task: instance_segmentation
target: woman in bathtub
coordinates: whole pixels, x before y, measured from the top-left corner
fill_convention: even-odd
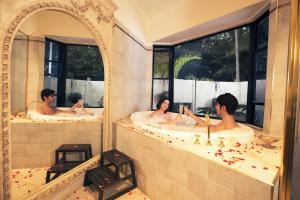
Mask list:
[[[225,93],[217,97],[216,102],[217,100],[217,102],[215,106],[217,113],[221,118],[222,120],[218,124],[214,125],[210,125],[210,129],[215,132],[218,131],[228,130],[233,129],[237,127],[239,127],[234,118],[234,114],[237,108],[238,104],[236,97],[229,93]],[[195,120],[197,124],[196,125],[201,127],[206,126],[207,126],[206,122],[197,116],[194,115],[189,109],[185,109],[185,114],[189,116]]]
[[[162,97],[158,102],[156,106],[157,110],[151,113],[150,117],[158,117],[164,119],[164,121],[159,123],[162,124],[170,124],[178,122],[180,119],[181,121],[181,114],[178,114],[175,119],[172,119],[171,113],[168,112],[170,102],[168,98],[166,97]]]

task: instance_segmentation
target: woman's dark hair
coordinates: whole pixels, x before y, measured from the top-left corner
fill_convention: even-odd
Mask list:
[[[226,94],[223,94],[217,97],[216,102],[217,100],[217,102],[221,107],[224,106],[226,107],[226,110],[228,114],[233,115],[235,112],[238,106],[238,99],[237,101],[236,97],[229,93],[224,93]]]
[[[78,100],[82,98],[82,95],[80,93],[76,92],[72,93],[70,93],[68,97],[69,101],[74,104],[78,102]]]
[[[170,101],[168,97],[164,97],[160,98],[160,99],[156,105],[157,110],[159,110],[161,106],[162,103],[166,100]],[[165,113],[169,110],[169,106],[168,109],[163,112]]]

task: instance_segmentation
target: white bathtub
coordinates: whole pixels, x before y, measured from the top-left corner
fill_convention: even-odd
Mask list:
[[[51,122],[66,121],[70,122],[77,121],[91,121],[98,120],[103,118],[103,108],[85,108],[87,112],[91,113],[90,115],[88,114],[83,114],[78,111],[74,114],[70,113],[60,113],[52,115],[45,115],[41,114],[35,110],[29,110],[27,113],[27,118],[29,118],[34,121],[41,122]],[[60,107],[57,109],[66,110],[70,108],[66,108]]]
[[[175,124],[159,124],[164,120],[158,117],[150,117],[152,111],[146,111],[144,112],[138,112],[131,114],[131,119],[134,125],[136,125],[144,129],[146,129],[159,134],[169,136],[175,138],[186,140],[194,140],[196,134],[200,135],[200,141],[205,142],[207,138],[207,128],[203,127],[195,127],[195,121],[189,117],[182,115],[183,119],[179,122]],[[217,143],[220,137],[224,137],[225,144],[246,143],[248,143],[252,137],[254,133],[253,129],[245,125],[238,123],[239,127],[230,130],[215,132],[211,133],[211,137],[212,143]],[[217,124],[220,120],[211,119],[211,124]],[[172,118],[176,117],[177,113],[172,113]]]

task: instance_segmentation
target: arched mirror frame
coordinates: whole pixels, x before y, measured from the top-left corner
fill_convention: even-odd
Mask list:
[[[99,1],[93,0],[88,1],[76,0],[69,0],[57,1],[47,0],[49,1],[38,2],[28,2],[16,11],[16,15],[11,15],[2,29],[4,33],[0,41],[1,46],[1,92],[0,97],[2,102],[1,109],[2,119],[1,117],[2,145],[2,162],[0,165],[2,167],[3,179],[0,181],[4,184],[0,191],[3,195],[3,199],[11,199],[10,173],[11,151],[10,111],[10,69],[11,65],[10,61],[11,57],[11,51],[14,38],[21,24],[29,17],[40,11],[47,10],[53,10],[62,12],[73,17],[83,24],[90,32],[93,36],[100,50],[103,60],[104,65],[105,87],[104,99],[105,105],[104,111],[103,136],[103,149],[109,149],[111,142],[110,129],[111,125],[110,120],[110,95],[111,67],[110,60],[111,56],[112,30],[114,23],[113,13],[116,7],[111,0],[103,0]],[[85,171],[85,170],[96,162],[98,157],[97,156],[84,166],[77,169],[65,176],[63,181],[57,181],[47,185],[39,194],[35,195],[36,199],[47,196],[52,191],[62,184],[66,184]]]

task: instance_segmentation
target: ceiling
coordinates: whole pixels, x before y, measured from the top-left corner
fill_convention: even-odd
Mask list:
[[[174,43],[206,34],[216,30],[219,28],[230,28],[253,19],[270,1],[270,0],[202,0],[113,0],[118,7],[116,18],[129,30],[140,39],[148,43]]]
[[[192,0],[129,0],[130,3],[138,10],[143,14],[143,16],[149,20],[150,20],[162,14],[163,13],[168,12],[168,10],[170,10],[178,6],[183,3]]]

